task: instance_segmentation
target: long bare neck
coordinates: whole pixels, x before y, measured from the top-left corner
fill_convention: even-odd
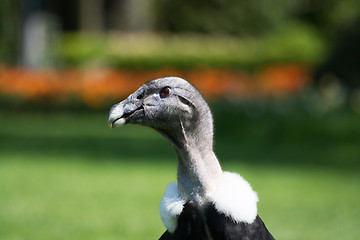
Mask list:
[[[206,199],[206,195],[216,187],[222,174],[222,170],[218,160],[213,150],[213,136],[212,121],[210,125],[205,122],[199,124],[194,128],[190,129],[182,124],[181,125],[181,131],[176,131],[166,134],[173,144],[178,157],[178,163],[177,178],[180,195],[186,200],[192,200],[201,205]]]
[[[213,151],[212,150],[207,152],[201,150],[201,149],[192,148],[187,150],[177,150],[178,160],[178,168],[177,177],[180,194],[184,199],[189,200],[193,200],[200,204],[205,200],[206,194],[216,188],[218,181],[221,176],[222,172],[220,165]]]

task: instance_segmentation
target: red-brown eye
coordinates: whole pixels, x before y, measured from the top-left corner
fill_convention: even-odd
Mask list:
[[[168,87],[166,87],[162,89],[160,93],[161,95],[161,97],[167,97],[170,93],[170,88]]]

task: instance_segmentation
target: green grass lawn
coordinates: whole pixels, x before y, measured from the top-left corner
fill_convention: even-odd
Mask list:
[[[106,112],[100,113],[51,113],[47,114],[23,113],[0,113],[0,240],[27,239],[31,240],[54,239],[157,239],[165,229],[161,223],[158,208],[161,197],[167,183],[176,178],[176,158],[169,143],[153,130],[137,126],[128,126],[113,130],[106,128]],[[242,114],[231,112],[227,107],[214,109],[216,125],[216,151],[225,170],[238,172],[248,180],[259,195],[259,213],[274,236],[278,239],[302,240],[360,239],[360,176],[359,172],[360,150],[360,115],[344,112],[313,119],[308,115],[282,115],[270,114],[261,118],[249,118]]]

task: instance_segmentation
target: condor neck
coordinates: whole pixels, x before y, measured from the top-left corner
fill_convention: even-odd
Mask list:
[[[193,200],[200,204],[204,201],[208,193],[216,188],[222,173],[220,165],[213,151],[207,153],[203,153],[195,151],[177,151],[178,159],[178,163],[177,178],[180,195],[187,200]]]
[[[179,191],[182,198],[186,200],[192,200],[201,205],[206,199],[207,194],[216,188],[222,175],[222,170],[218,160],[213,150],[213,140],[212,125],[211,128],[206,131],[203,129],[197,129],[197,131],[187,131],[182,127],[181,132],[173,132],[166,134],[172,143],[178,156],[178,163],[177,178]],[[199,134],[186,134],[189,132],[196,132]]]

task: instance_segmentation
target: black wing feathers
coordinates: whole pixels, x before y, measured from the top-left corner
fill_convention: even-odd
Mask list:
[[[187,202],[184,206],[184,208],[181,214],[178,218],[178,223],[177,228],[173,234],[172,234],[167,231],[161,236],[159,240],[206,240],[208,239],[205,228],[205,225],[200,213],[195,204],[191,202]]]
[[[167,231],[161,236],[159,240],[209,240],[207,230],[211,236],[211,240],[275,240],[268,230],[259,216],[257,216],[254,222],[250,224],[248,223],[235,223],[232,219],[217,211],[213,204],[209,204],[205,209],[204,214],[205,212],[206,225],[198,209],[194,203],[189,202],[184,205],[183,211],[178,219],[178,226],[174,233],[172,234]]]
[[[228,217],[223,214],[218,212],[215,208],[213,204],[212,204],[207,207],[205,211],[206,217],[206,222],[211,235],[214,240],[275,240],[268,230],[263,222],[259,216],[257,216],[254,222],[250,224],[248,223],[237,223]]]

